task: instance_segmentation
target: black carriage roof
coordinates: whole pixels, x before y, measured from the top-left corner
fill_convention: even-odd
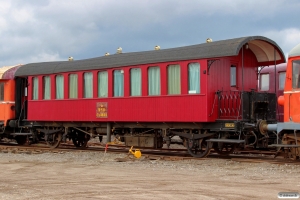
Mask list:
[[[251,49],[255,55],[258,61],[260,66],[270,65],[274,64],[275,58],[277,64],[285,62],[284,54],[279,46],[273,41],[265,37],[259,36],[251,36],[245,37],[218,41],[200,44],[188,46],[167,49],[147,51],[126,53],[116,54],[81,60],[67,61],[47,62],[27,64],[19,68],[15,74],[15,76],[24,76],[35,75],[52,74],[66,72],[86,70],[100,69],[149,64],[164,62],[189,60],[194,59],[214,58],[228,56],[234,56],[238,55],[242,46],[248,44],[249,49]]]

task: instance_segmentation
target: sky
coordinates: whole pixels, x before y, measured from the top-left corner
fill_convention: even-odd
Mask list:
[[[296,0],[209,0],[102,0],[0,0],[0,67],[39,62],[58,61],[67,60],[71,56],[76,60],[102,56],[107,52],[111,54],[116,53],[118,47],[122,47],[124,53],[153,50],[157,44],[163,49],[205,43],[206,39],[211,37],[213,41],[249,36],[264,36],[276,42],[282,49],[286,56],[293,47],[300,43],[300,23],[299,19],[300,1]]]

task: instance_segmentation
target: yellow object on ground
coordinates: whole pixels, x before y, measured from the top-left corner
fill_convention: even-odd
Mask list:
[[[133,145],[129,150],[129,153],[133,154],[134,157],[138,159],[142,156],[140,155],[142,155],[140,150],[138,149],[137,148],[134,152],[132,149],[133,149]]]

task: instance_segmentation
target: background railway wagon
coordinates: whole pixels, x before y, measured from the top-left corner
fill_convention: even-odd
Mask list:
[[[72,121],[101,122],[106,121],[119,122],[211,122],[218,118],[217,106],[213,107],[214,100],[216,91],[238,91],[242,90],[249,91],[257,86],[255,80],[257,76],[255,67],[273,63],[273,55],[262,55],[260,51],[275,51],[278,64],[285,60],[279,47],[266,38],[260,37],[246,37],[171,49],[143,52],[118,54],[91,59],[75,61],[40,63],[25,65],[17,71],[16,76],[28,78],[28,113],[27,120],[36,121]],[[106,112],[101,115],[101,111],[100,106],[105,106]]]
[[[285,57],[280,47],[273,41],[267,38],[259,36],[250,36],[175,48],[140,52],[122,53],[83,60],[37,63],[27,64],[18,69],[15,73],[17,89],[16,93],[20,94],[16,101],[16,117],[20,119],[24,126],[31,128],[31,133],[42,132],[51,137],[61,130],[64,136],[69,135],[76,141],[84,140],[80,135],[86,135],[93,136],[107,133],[109,139],[111,131],[126,136],[125,144],[137,146],[162,147],[162,138],[168,138],[175,134],[192,141],[189,149],[196,149],[195,146],[199,146],[200,137],[209,137],[216,135],[226,139],[228,133],[237,134],[247,131],[244,127],[251,125],[254,130],[259,119],[267,120],[271,122],[276,120],[276,112],[272,109],[275,104],[276,99],[272,93],[259,94],[257,90],[257,67],[285,63]],[[28,94],[23,92],[28,90]]]
[[[276,68],[273,64],[273,66],[265,67],[260,71],[259,76],[259,91],[263,92],[267,92],[276,93],[277,98],[278,97],[283,95],[286,77],[286,68],[287,64],[285,63],[281,63],[283,64],[276,65]],[[284,115],[284,110],[283,106],[278,105],[277,108],[277,117],[278,121],[282,122],[284,118],[283,113]]]
[[[22,65],[17,65],[15,66],[9,66],[0,68],[0,139],[5,138],[14,139],[16,140],[18,144],[24,144],[27,140],[26,136],[15,135],[15,127],[10,126],[11,121],[12,122],[16,122],[16,119],[18,115],[16,115],[16,107],[15,103],[16,99],[16,96],[20,96],[16,90],[16,88],[15,73],[21,66]]]
[[[15,86],[14,75],[15,71],[21,66],[17,65],[19,66],[12,66],[4,67],[0,68],[0,134],[4,134],[5,128],[10,120],[15,119]]]

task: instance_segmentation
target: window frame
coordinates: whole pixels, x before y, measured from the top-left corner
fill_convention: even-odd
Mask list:
[[[201,73],[200,75],[201,70],[201,66],[199,62],[190,62],[192,63],[188,63],[188,70],[187,68],[188,72],[188,94],[200,94],[201,92]],[[194,74],[192,74],[193,75],[192,77],[191,74],[192,72],[191,71],[196,69],[189,69],[192,67],[199,67],[196,70],[197,70],[196,73],[198,73],[196,77],[195,76],[196,75]],[[193,84],[192,85],[192,81],[198,81],[197,83]],[[195,88],[195,90],[190,90],[192,89],[194,89],[190,87],[194,86]],[[197,66],[191,66],[193,63],[193,65],[197,64]],[[190,80],[192,79],[196,79],[194,78],[199,79],[197,80]],[[197,91],[198,90],[200,91]]]
[[[55,99],[58,100],[64,99],[64,75],[62,74],[58,74],[56,75],[55,76]],[[58,84],[58,78],[61,77],[62,79],[62,87],[60,88],[57,87],[59,87]],[[62,91],[58,93],[58,91],[58,89],[62,89],[60,90]],[[63,96],[62,97],[58,97],[58,96],[58,94]],[[60,94],[59,93],[62,93]]]
[[[38,100],[39,98],[38,99],[39,95],[39,81],[38,77],[32,77],[32,100]]]
[[[137,96],[142,96],[142,72],[141,68],[131,68],[130,71],[130,96],[134,97]],[[133,80],[133,78],[135,75],[136,74],[131,74],[135,71],[133,70],[137,70],[139,74],[137,75],[140,77],[135,77],[140,79],[138,80]],[[138,92],[135,94],[133,94],[133,92]],[[136,89],[137,91],[134,90]],[[137,88],[134,88],[135,87]]]
[[[300,60],[293,60],[292,63],[292,88],[295,89],[300,89]],[[295,77],[295,67],[299,68],[298,69],[297,77]]]
[[[49,76],[43,76],[43,100],[50,100],[51,98],[51,77]],[[47,95],[49,95],[46,99],[45,95],[46,97],[46,90],[47,92],[46,87],[46,81],[45,83],[46,79],[46,77],[49,81],[48,90],[49,94]]]
[[[94,86],[93,81],[93,72],[84,72],[83,75],[83,98],[93,98],[93,86],[94,88],[93,84]],[[91,79],[90,80],[85,77],[86,75],[90,75],[91,77]],[[90,84],[91,88],[92,89],[87,90],[86,86],[87,87],[89,87]]]
[[[262,73],[264,74],[260,74],[260,80],[259,83],[260,81],[259,85],[260,91],[269,91],[270,89],[270,73]],[[262,87],[262,84],[266,84],[263,79],[263,77],[264,77],[267,76],[268,78],[268,84],[266,87],[265,85],[263,89]]]
[[[5,96],[5,90],[4,92],[5,88],[5,82],[0,82],[0,101],[4,101],[5,97],[4,94]]]
[[[156,96],[161,95],[161,68],[158,66],[151,66],[147,68],[148,84],[148,96]],[[150,69],[158,69],[158,73],[154,71],[149,73]],[[149,76],[156,76],[155,79],[158,79],[157,83],[152,77]],[[158,74],[153,74],[156,73]],[[156,91],[157,89],[157,93]]]
[[[230,87],[237,87],[237,66],[233,64],[230,66]]]
[[[69,88],[68,87],[69,92],[68,90],[69,99],[78,99],[78,74],[76,73],[71,73],[69,74],[68,75],[68,80]],[[71,76],[72,76],[75,75],[76,77],[76,85],[70,82],[73,80],[71,80]],[[75,93],[73,94],[75,95],[71,95],[71,93],[73,89]],[[75,88],[72,87],[76,86],[75,87]]]
[[[180,95],[182,90],[181,87],[181,65],[179,64],[171,64],[167,66],[167,94],[170,95]],[[179,73],[177,76],[175,67],[179,69]],[[172,68],[175,70],[171,71],[171,69]],[[180,80],[175,80],[178,78]],[[175,76],[172,76],[173,75]]]
[[[278,73],[278,90],[284,90],[286,77],[286,72],[284,71],[282,71]]]
[[[109,85],[108,76],[108,71],[98,71],[97,74],[97,97],[100,98],[107,98],[108,96],[108,83]],[[102,86],[101,88],[101,80],[100,76],[101,72],[103,75],[105,72],[106,78],[105,76],[106,81],[105,84],[106,86],[104,90],[105,94],[104,96],[101,96],[102,91],[101,90]]]
[[[122,69],[117,69],[113,70],[113,97],[124,97],[124,70]],[[118,80],[120,84],[119,86],[120,88],[119,87],[117,92],[116,87],[116,75],[121,75],[120,78],[121,76],[121,80]],[[116,72],[121,72],[118,74],[116,74]],[[116,93],[118,92],[119,94]]]

